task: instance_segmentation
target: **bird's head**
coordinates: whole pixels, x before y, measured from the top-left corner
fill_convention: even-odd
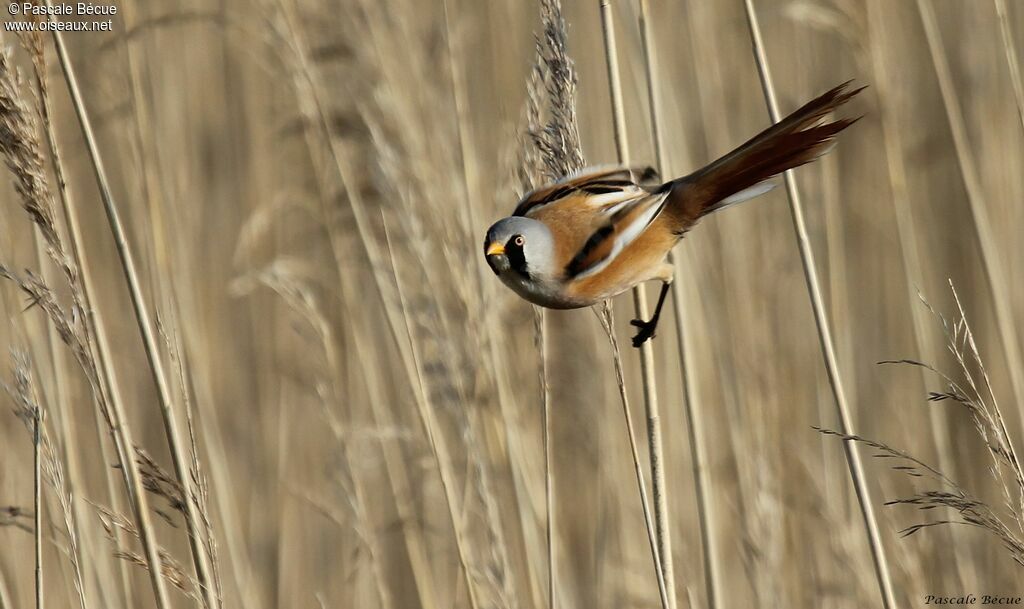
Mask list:
[[[553,239],[549,228],[541,222],[526,217],[512,216],[501,220],[492,225],[488,231],[484,243],[484,252],[487,263],[494,272],[505,281],[513,280],[520,281],[543,277],[551,276],[554,264],[554,254]]]

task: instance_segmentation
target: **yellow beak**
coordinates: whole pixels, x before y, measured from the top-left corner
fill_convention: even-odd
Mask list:
[[[486,256],[505,254],[505,248],[503,244],[496,242],[489,245],[486,251]]]

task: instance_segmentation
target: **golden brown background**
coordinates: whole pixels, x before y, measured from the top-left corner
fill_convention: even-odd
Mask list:
[[[517,196],[513,175],[539,12],[534,1],[446,0],[403,0],[166,1],[122,4],[111,32],[66,35],[152,309],[181,338],[226,608],[469,607],[451,522],[460,522],[468,571],[481,607],[545,608],[547,573],[542,416],[533,311],[487,272],[479,247],[487,224],[513,210]],[[928,45],[918,3],[910,0],[759,0],[756,4],[784,113],[847,78],[870,86],[847,111],[865,115],[823,160],[796,172],[857,432],[947,467],[950,477],[1002,509],[983,445],[964,411],[924,401],[942,382],[913,368],[877,366],[878,360],[907,357],[951,367],[938,322],[926,314],[915,335],[916,289],[942,312],[954,313],[947,278],[956,285],[1015,439],[1021,438],[1021,395],[1015,394],[1003,342],[1023,339],[997,330],[995,301],[1002,298],[1011,322],[1023,317],[1024,138],[994,2],[980,0],[921,0],[937,17],[940,45]],[[786,200],[783,188],[704,221],[678,248],[695,397],[700,403],[724,607],[880,607],[878,589],[840,443],[815,432],[811,426],[837,427]],[[567,609],[657,607],[658,598],[607,339],[592,311],[547,313],[557,606]],[[769,124],[741,0],[655,0],[650,6],[668,149],[664,175],[682,175],[731,149]],[[79,371],[14,285],[4,282],[0,346],[30,352],[53,431],[68,454],[68,475],[79,509],[86,597],[91,608],[151,607],[152,593],[143,570],[116,560],[91,503],[125,509],[118,475],[108,488],[113,458]],[[926,594],[1023,594],[1019,568],[995,539],[970,526],[932,528],[900,539],[901,528],[946,515],[880,505],[919,488],[862,449],[900,607],[923,607]],[[56,128],[71,192],[81,211],[90,276],[101,291],[95,308],[115,348],[115,367],[137,443],[170,469],[155,396],[91,170],[49,37],[45,37]],[[679,606],[706,607],[698,520],[673,318],[666,314],[654,345],[665,448]],[[579,72],[578,108],[584,152],[592,165],[616,160],[597,0],[565,0],[570,52]],[[636,8],[632,0],[613,1],[632,158],[654,162]],[[0,414],[0,506],[32,507],[32,438],[6,406]],[[32,534],[0,525],[0,606],[32,607]],[[45,596],[48,607],[76,607],[58,507],[45,491]],[[1,188],[0,259],[14,269],[39,268],[33,230],[6,178]],[[615,305],[628,387],[642,443],[645,436],[637,356],[628,346],[629,296]],[[948,61],[966,140],[959,156],[934,65]],[[434,415],[455,501],[450,513],[419,408]],[[968,195],[987,210],[991,232],[983,235],[1004,274],[987,279]],[[191,572],[185,529],[155,519],[160,542]],[[1010,32],[1024,38],[1024,2],[1007,0]],[[936,409],[949,449],[938,455],[928,409]],[[3,35],[24,70],[29,64],[14,35]],[[977,169],[977,192],[965,189],[964,165]],[[920,258],[920,277],[906,272],[910,247]],[[174,607],[196,604],[172,589]],[[898,230],[898,205],[910,222]]]

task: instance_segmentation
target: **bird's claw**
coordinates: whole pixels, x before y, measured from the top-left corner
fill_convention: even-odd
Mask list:
[[[655,336],[656,323],[640,320],[642,319],[634,319],[629,322],[632,325],[639,328],[638,333],[632,338],[632,344],[634,348],[640,348],[643,343]]]

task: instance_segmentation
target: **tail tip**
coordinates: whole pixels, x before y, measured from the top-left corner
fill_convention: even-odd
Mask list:
[[[852,89],[849,88],[855,83],[854,79],[850,79],[838,85],[826,94],[833,97],[835,106],[842,105],[866,89],[869,85],[862,85]]]

